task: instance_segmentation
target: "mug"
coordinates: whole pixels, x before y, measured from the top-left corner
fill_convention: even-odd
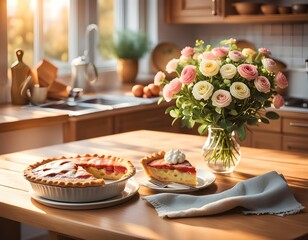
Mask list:
[[[38,86],[40,85],[36,84],[32,86],[29,83],[32,81],[31,76],[29,76],[25,81],[21,89],[21,95],[26,97],[33,105],[37,105],[45,103],[46,99],[47,99],[48,87]]]

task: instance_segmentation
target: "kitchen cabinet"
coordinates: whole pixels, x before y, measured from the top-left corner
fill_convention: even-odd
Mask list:
[[[180,24],[216,24],[222,23],[226,24],[251,23],[281,23],[304,22],[308,22],[308,14],[273,14],[265,15],[261,13],[256,14],[252,15],[238,15],[232,4],[239,1],[235,0],[169,0],[165,0],[165,18],[167,23]],[[260,5],[264,2],[260,1],[257,1]],[[279,1],[275,3],[279,6]]]
[[[277,110],[280,116],[280,119],[271,121],[270,124],[266,124],[260,123],[259,126],[249,126],[248,130],[250,133],[250,142],[245,142],[244,146],[260,148],[293,151],[308,152],[308,113],[302,112],[285,111],[281,110]]]
[[[173,120],[170,116],[165,114],[166,107],[160,107],[151,109],[133,112],[127,114],[123,114],[115,116],[114,122],[115,126],[115,133],[119,133],[142,129],[150,130],[154,130],[170,132],[180,132],[180,128],[178,124],[171,126]]]
[[[163,103],[159,105],[155,104],[145,104],[137,106],[118,109],[83,115],[70,118],[64,130],[65,142],[73,141],[91,138],[125,132],[144,129],[145,130],[153,130],[169,132],[181,132],[179,122],[172,126],[171,124],[173,120],[169,115],[164,113],[166,109],[171,103]]]
[[[201,0],[203,1],[197,0],[165,0],[166,15],[166,19],[168,23],[196,23],[207,22],[218,23],[222,22],[223,18],[223,14],[222,9],[224,9],[222,5],[223,1],[219,0]]]
[[[308,150],[308,119],[306,118],[301,118],[300,115],[291,115],[284,117],[282,123],[283,143],[283,150],[307,152]]]

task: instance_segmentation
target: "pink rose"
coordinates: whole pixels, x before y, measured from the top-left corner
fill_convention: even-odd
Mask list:
[[[243,59],[244,59],[245,56],[239,51],[235,50],[231,50],[233,51],[230,51],[228,55],[231,60],[235,62],[237,62]]]
[[[165,85],[163,89],[163,96],[167,102],[169,102],[171,101],[174,94],[178,93],[181,89],[182,84],[179,79],[180,78],[176,78],[171,81],[170,82],[170,83]]]
[[[265,69],[270,72],[276,72],[277,70],[277,65],[275,61],[273,59],[269,58],[264,58],[263,60],[262,58],[262,63]]]
[[[154,78],[154,84],[160,86],[163,82],[166,76],[165,75],[162,71],[158,71],[160,72],[157,72]]]
[[[266,54],[264,55],[269,55],[272,53],[266,48],[260,48],[257,50],[261,53]]]
[[[212,101],[213,106],[220,107],[220,108],[228,106],[232,102],[232,98],[231,93],[225,90],[221,90],[221,89],[214,92],[211,99]]]
[[[181,74],[180,81],[184,84],[188,84],[192,83],[195,79],[197,74],[196,69],[196,67],[191,65],[186,66],[184,69],[183,69]]]
[[[264,76],[260,76],[258,77],[254,80],[254,84],[257,89],[259,92],[263,92],[266,93],[270,91],[270,81]]]
[[[208,60],[217,60],[220,58],[218,57],[211,52],[204,52],[203,55],[203,59]]]
[[[222,58],[228,55],[229,51],[229,49],[225,47],[216,47],[218,48],[214,48],[213,47],[212,52],[216,57],[221,58]]]
[[[280,94],[276,94],[278,95],[274,96],[273,100],[273,104],[275,108],[279,109],[280,107],[284,106],[284,99]]]
[[[250,64],[242,64],[238,66],[237,69],[240,75],[244,78],[248,80],[253,80],[257,78],[258,77],[258,73],[257,69],[254,65]]]
[[[287,87],[288,86],[288,82],[286,77],[282,72],[278,72],[275,78],[275,82],[278,87],[282,89]]]
[[[186,48],[182,49],[181,54],[185,56],[185,57],[189,57],[194,54],[195,51],[194,50],[192,47],[184,47]]]
[[[181,90],[182,84],[179,79],[180,78],[174,78],[171,82],[170,80],[169,86],[170,84],[170,91],[174,92],[172,93],[175,94],[177,93]]]
[[[170,89],[170,84],[166,84],[163,89],[163,96],[166,101],[169,102],[172,100],[173,94],[173,93]]]

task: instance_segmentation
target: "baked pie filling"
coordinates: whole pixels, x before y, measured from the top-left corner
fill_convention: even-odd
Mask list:
[[[140,160],[143,167],[147,176],[165,182],[174,182],[183,183],[188,185],[197,186],[197,175],[196,168],[190,164],[188,160],[183,161],[182,163],[172,164],[168,163],[164,158],[166,153],[163,151],[156,153],[147,156]]]
[[[64,186],[76,187],[97,186],[105,184],[105,180],[119,180],[124,178],[128,178],[135,173],[135,169],[133,165],[130,161],[116,157],[104,155],[87,155],[81,156],[79,155],[75,157],[69,158],[64,157],[58,158],[47,159],[29,166],[27,168],[24,172],[24,175],[28,181],[54,186],[59,186],[66,187]]]

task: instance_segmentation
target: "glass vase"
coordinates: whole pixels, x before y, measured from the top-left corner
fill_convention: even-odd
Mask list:
[[[231,173],[239,163],[241,158],[240,146],[237,142],[234,136],[234,132],[231,133],[221,128],[216,128],[210,127],[208,130],[208,136],[202,148],[202,152],[204,159],[209,167],[213,172],[220,173]]]

